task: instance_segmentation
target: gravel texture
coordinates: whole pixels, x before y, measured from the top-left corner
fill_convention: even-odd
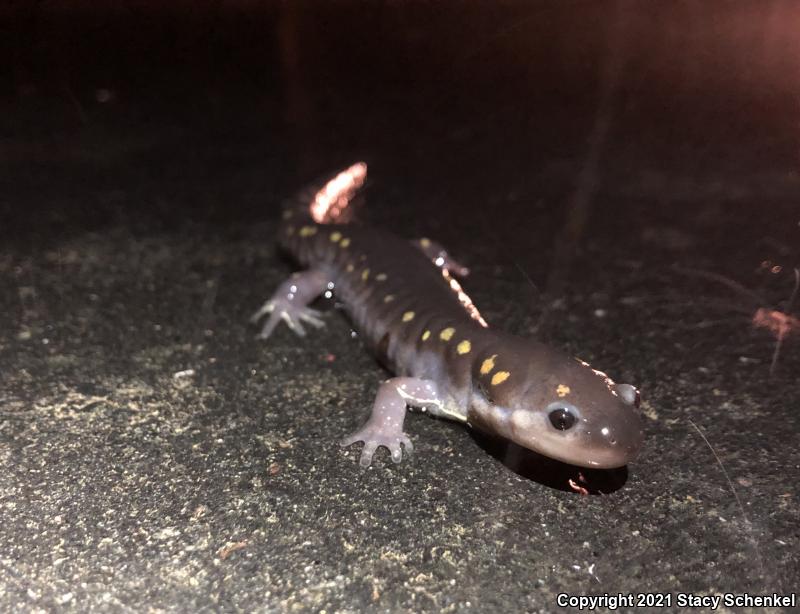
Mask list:
[[[46,9],[11,12],[10,46],[15,50],[13,88],[3,94],[0,157],[0,611],[481,611],[554,611],[558,594],[663,592],[785,594],[798,589],[800,543],[797,481],[800,422],[800,333],[791,320],[773,367],[778,334],[753,315],[797,311],[789,302],[800,257],[796,36],[781,26],[798,16],[791,3],[764,5],[625,11],[625,2],[575,13],[544,2],[538,8],[474,4],[462,12],[431,4],[337,5],[322,12],[276,5],[253,15],[223,2],[205,11],[66,13]],[[642,389],[647,440],[639,460],[624,470],[582,473],[588,496],[570,488],[580,471],[416,413],[406,422],[417,452],[397,467],[383,450],[368,471],[358,468],[358,448],[341,450],[336,441],[364,421],[382,372],[334,304],[322,303],[328,326],[305,340],[280,329],[268,343],[258,342],[247,318],[293,268],[273,248],[280,201],[299,187],[358,158],[371,165],[359,216],[409,237],[432,236],[473,269],[464,286],[492,325],[543,339]]]

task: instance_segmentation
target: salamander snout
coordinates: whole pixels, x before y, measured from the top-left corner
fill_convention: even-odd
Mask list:
[[[561,399],[547,404],[543,410],[546,417],[544,433],[540,433],[531,447],[540,449],[551,456],[576,465],[601,468],[611,468],[625,465],[637,456],[643,442],[643,431],[636,407],[638,403],[638,393],[634,387],[626,385],[622,390],[580,403],[577,398],[574,404]]]
[[[577,370],[568,384],[547,388],[555,388],[556,394],[548,397],[527,396],[523,406],[509,413],[510,437],[520,444],[565,462],[585,467],[612,468],[623,466],[635,459],[643,443],[644,435],[638,410],[639,394],[635,387],[627,384],[616,384],[606,377],[589,370]],[[538,404],[539,412],[534,409]]]
[[[644,436],[641,420],[636,409],[638,405],[638,396],[635,404],[624,402],[629,406],[628,411],[616,412],[604,420],[599,420],[594,430],[588,433],[587,448],[592,456],[590,463],[597,466],[611,467],[626,464],[636,458],[643,444]]]
[[[586,362],[569,358],[540,345],[532,345],[525,348],[512,345],[503,355],[493,353],[478,360],[473,368],[473,388],[468,415],[468,422],[483,430],[506,437],[520,445],[560,461],[584,467],[613,468],[624,466],[635,459],[642,445],[644,437],[641,419],[638,411],[639,392],[633,385],[616,383],[604,373],[592,368]]]

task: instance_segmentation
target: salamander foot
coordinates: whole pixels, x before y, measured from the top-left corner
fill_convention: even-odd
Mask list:
[[[413,444],[407,435],[402,430],[399,434],[384,432],[368,423],[361,429],[341,440],[341,447],[347,447],[357,442],[364,442],[364,444],[359,463],[362,467],[367,467],[371,464],[374,453],[381,446],[385,447],[390,451],[392,462],[401,463],[403,456],[401,445],[405,447],[406,457],[410,456],[413,451]]]
[[[382,383],[376,396],[370,417],[361,429],[345,438],[340,444],[345,447],[360,441],[364,442],[360,463],[362,467],[370,466],[374,452],[382,445],[390,451],[392,460],[396,463],[401,462],[403,457],[401,445],[405,447],[406,455],[410,455],[413,450],[413,445],[403,429],[407,405],[418,407],[437,407],[442,404],[433,381],[409,377],[394,377]]]
[[[251,318],[251,322],[255,323],[265,315],[270,314],[270,316],[257,336],[260,339],[267,339],[281,320],[285,322],[293,332],[302,337],[306,334],[305,330],[301,322],[305,322],[317,328],[323,327],[326,323],[321,319],[322,315],[318,310],[293,303],[283,298],[268,300]]]
[[[302,321],[317,328],[323,327],[322,313],[307,306],[327,288],[333,288],[332,283],[324,272],[311,269],[307,271],[296,273],[279,286],[271,298],[250,318],[251,322],[255,323],[266,315],[270,315],[257,338],[267,339],[281,320],[285,322],[293,332],[300,336],[306,336]]]

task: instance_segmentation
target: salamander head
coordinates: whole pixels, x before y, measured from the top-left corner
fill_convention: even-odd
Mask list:
[[[603,373],[593,369],[587,364],[537,344],[515,342],[498,344],[497,348],[480,355],[473,366],[472,379],[473,383],[468,422],[482,430],[505,437],[522,446],[558,460],[580,466],[598,468],[613,468],[622,466],[635,459],[643,442],[642,424],[638,413],[639,393],[632,385],[615,383]]]

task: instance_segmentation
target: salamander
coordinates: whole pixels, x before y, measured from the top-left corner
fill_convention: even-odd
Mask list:
[[[362,428],[341,440],[341,446],[364,442],[359,464],[369,466],[378,447],[385,446],[396,464],[414,448],[403,428],[407,408],[416,408],[507,439],[551,458],[582,467],[617,468],[636,458],[644,438],[639,412],[639,391],[632,385],[615,383],[609,376],[584,362],[534,340],[518,337],[488,326],[456,278],[469,272],[434,241],[423,239],[409,241],[370,226],[348,223],[348,204],[366,179],[367,165],[357,162],[320,186],[304,190],[285,207],[279,229],[279,243],[305,268],[285,281],[251,318],[255,322],[268,315],[259,337],[266,340],[282,320],[299,336],[305,336],[305,325],[323,327],[322,314],[308,305],[321,294],[334,292],[368,347],[394,376],[380,384],[369,418]]]

